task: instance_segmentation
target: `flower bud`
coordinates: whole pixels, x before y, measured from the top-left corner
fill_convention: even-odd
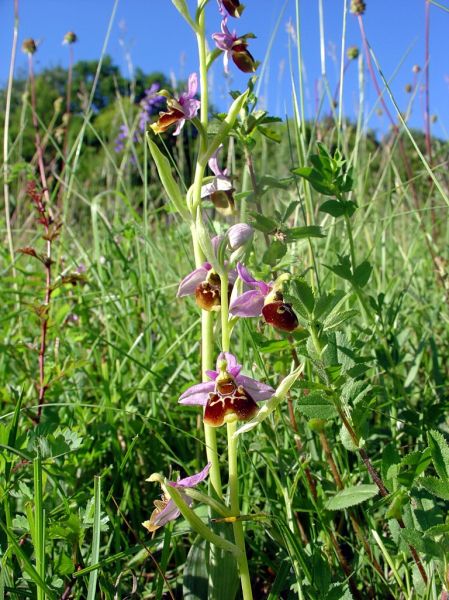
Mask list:
[[[27,54],[31,55],[35,53],[37,49],[36,41],[32,38],[28,38],[23,41],[22,46],[22,51]]]
[[[365,13],[366,7],[366,3],[362,0],[351,0],[351,5],[350,10],[352,14],[358,15],[362,15]]]
[[[347,56],[348,60],[356,60],[359,56],[359,50],[357,46],[352,46],[347,49]]]
[[[232,226],[228,231],[229,246],[232,251],[234,251],[250,242],[254,234],[254,229],[250,225],[243,223],[239,223]]]
[[[77,35],[72,31],[70,31],[66,33],[63,39],[63,44],[72,44],[76,42],[77,40]]]
[[[412,89],[412,85],[408,83],[408,84],[405,85],[405,92],[407,93],[411,93]]]
[[[413,64],[412,71],[413,73],[418,74],[421,70],[420,66],[416,64],[414,66]]]

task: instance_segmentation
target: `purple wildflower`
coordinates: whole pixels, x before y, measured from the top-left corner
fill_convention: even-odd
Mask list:
[[[119,134],[116,136],[114,149],[117,154],[123,151],[125,147],[127,141],[130,136],[130,132],[128,127],[126,124],[122,124],[119,128]],[[138,140],[138,137],[135,131],[132,136],[132,140],[135,144]]]
[[[262,315],[262,310],[267,297],[273,290],[273,284],[268,284],[260,280],[256,280],[243,265],[237,263],[237,271],[240,278],[248,287],[252,288],[233,300],[230,306],[230,310],[231,314],[241,317],[257,317]]]
[[[253,34],[248,34],[238,37],[235,30],[231,33],[227,26],[227,17],[223,17],[221,24],[221,33],[215,33],[211,35],[214,40],[217,47],[224,52],[223,62],[225,72],[229,73],[229,60],[232,59],[234,63],[242,72],[251,73],[255,71],[257,67],[256,61],[247,49],[248,44],[246,40],[251,37],[254,37]]]
[[[150,126],[155,133],[163,133],[172,125],[176,123],[177,125],[173,135],[179,135],[184,125],[186,120],[191,120],[196,117],[200,106],[200,101],[195,98],[198,87],[197,73],[193,73],[189,76],[188,83],[188,89],[178,99],[170,98],[167,101],[167,112],[160,112],[158,121]]]
[[[282,276],[275,282],[268,284],[260,280],[256,280],[242,264],[238,263],[237,268],[239,276],[251,289],[234,299],[231,303],[229,309],[231,314],[241,317],[255,317],[262,316],[266,322],[278,329],[289,332],[294,331],[299,325],[297,317],[290,304],[285,302],[281,290],[283,281],[286,277]]]
[[[164,494],[161,500],[154,501],[155,508],[150,519],[141,524],[151,533],[170,521],[174,520],[181,514],[179,509],[168,494]],[[183,500],[189,507],[193,504],[193,500],[182,491],[194,488],[204,481],[208,475],[212,463],[208,463],[203,470],[193,476],[187,477],[176,482],[172,481],[167,481],[167,485],[178,489]]]
[[[194,294],[198,306],[206,311],[219,310],[221,303],[221,282],[219,274],[214,271],[210,263],[206,262],[187,275],[181,282],[178,289],[177,296],[181,297]],[[234,269],[228,272],[228,294],[231,294],[233,285],[237,277],[237,271]],[[217,246],[220,240],[217,235]]]
[[[141,110],[139,114],[139,122],[138,126],[141,133],[145,132],[147,123],[149,122],[150,118],[159,108],[164,97],[157,94],[160,89],[160,83],[155,82],[149,88],[145,90],[145,95],[140,102]]]
[[[208,162],[209,167],[214,174],[214,179],[209,183],[202,186],[201,191],[201,197],[210,199],[219,212],[226,216],[233,214],[235,209],[235,203],[233,195],[234,189],[227,169],[222,170],[219,166],[218,161],[218,155],[224,145],[220,145],[211,157]]]
[[[247,420],[253,417],[258,411],[257,402],[267,400],[273,396],[275,391],[272,387],[249,377],[240,374],[242,367],[237,361],[234,355],[227,353],[221,353],[218,357],[215,370],[205,371],[211,381],[195,385],[186,390],[180,397],[179,403],[189,405],[200,405],[205,407],[204,416],[204,422],[215,427],[234,420]]]

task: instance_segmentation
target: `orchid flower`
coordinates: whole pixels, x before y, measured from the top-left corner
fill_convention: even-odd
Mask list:
[[[186,276],[181,282],[178,289],[177,296],[180,297],[195,294],[196,303],[201,308],[208,311],[215,310],[219,310],[221,305],[221,282],[219,274],[214,271],[210,263],[206,262]],[[235,269],[231,269],[228,274],[228,294],[231,294],[233,285],[237,277],[237,273]]]
[[[204,422],[209,425],[215,427],[221,426],[226,422],[249,420],[257,414],[258,410],[257,402],[267,400],[273,396],[275,390],[270,386],[240,374],[242,367],[237,361],[234,355],[227,353],[221,353],[218,357],[215,370],[206,371],[207,376],[212,380],[195,385],[186,390],[180,397],[179,403],[189,405],[200,405],[205,407],[204,414]]]
[[[239,0],[218,0],[218,5],[220,14],[224,17],[228,14],[233,17],[239,18],[242,12],[243,12],[244,6],[240,4]]]
[[[189,75],[188,84],[188,89],[178,99],[170,98],[167,101],[167,112],[159,112],[159,118],[157,122],[151,125],[151,127],[155,133],[163,133],[172,125],[176,123],[177,125],[173,135],[177,136],[181,132],[186,120],[191,120],[196,117],[200,106],[200,101],[195,98],[198,87],[197,73],[193,73]]]
[[[223,62],[225,72],[229,73],[229,60],[232,59],[235,64],[242,72],[251,73],[255,71],[257,67],[256,61],[247,49],[248,44],[246,40],[255,36],[252,34],[248,34],[238,37],[235,30],[231,33],[227,26],[227,17],[223,17],[221,24],[221,33],[215,33],[211,35],[214,40],[217,47],[224,52]]]
[[[218,155],[223,147],[222,143],[213,154],[208,162],[209,167],[215,176],[211,182],[202,186],[201,191],[201,198],[209,198],[220,213],[225,216],[229,216],[235,212],[235,203],[233,195],[234,189],[227,169],[222,170],[218,164]]]
[[[154,500],[155,509],[149,519],[141,524],[151,533],[170,521],[174,520],[180,515],[180,511],[174,502],[167,493],[164,493],[161,500]],[[207,478],[210,468],[212,463],[208,463],[201,472],[177,481],[166,481],[167,485],[178,489],[183,500],[189,508],[192,504],[193,500],[183,492],[183,490],[195,488],[199,484]],[[152,481],[152,477],[148,480]]]
[[[248,287],[252,288],[236,298],[231,303],[229,309],[232,315],[242,317],[255,317],[262,316],[266,322],[278,329],[285,331],[290,332],[298,327],[298,319],[290,304],[284,302],[283,296],[281,290],[285,277],[281,275],[276,281],[268,284],[263,281],[255,279],[244,266],[238,263],[237,270],[240,278]]]

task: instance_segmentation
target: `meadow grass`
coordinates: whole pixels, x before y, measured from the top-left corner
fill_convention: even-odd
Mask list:
[[[448,327],[447,228],[448,182],[445,170],[445,145],[433,140],[431,160],[420,135],[410,131],[377,62],[375,49],[359,53],[359,120],[354,124],[345,118],[342,105],[344,78],[340,83],[338,104],[323,116],[332,96],[323,59],[321,113],[306,120],[302,71],[300,10],[297,2],[296,44],[292,41],[290,69],[295,113],[282,123],[271,125],[280,135],[278,144],[257,132],[252,147],[241,148],[236,135],[229,154],[243,215],[257,227],[257,214],[271,219],[293,205],[284,229],[320,225],[323,237],[297,237],[277,260],[263,258],[274,239],[258,230],[249,261],[266,280],[286,270],[298,279],[301,293],[289,292],[300,311],[312,287],[316,299],[337,290],[345,291],[326,339],[321,332],[322,322],[301,319],[303,333],[287,337],[256,319],[241,320],[234,331],[232,352],[244,361],[246,373],[275,387],[295,366],[304,365],[302,376],[273,414],[238,439],[239,500],[254,598],[281,598],[443,598],[448,585],[449,531],[447,521],[449,454],[447,443],[447,379]],[[205,441],[198,409],[178,405],[179,394],[201,379],[201,314],[193,298],[176,298],[179,281],[195,267],[190,228],[168,202],[146,144],[129,140],[122,156],[113,154],[113,136],[100,131],[88,102],[76,138],[71,140],[63,172],[47,168],[49,209],[63,227],[52,243],[51,280],[58,284],[52,292],[49,312],[43,312],[48,266],[18,249],[29,247],[45,253],[42,227],[26,191],[28,175],[36,170],[36,160],[27,171],[21,153],[26,127],[5,145],[5,164],[1,295],[2,299],[0,377],[3,410],[0,421],[0,598],[205,598],[207,548],[182,517],[151,535],[141,526],[150,516],[160,488],[145,480],[153,473],[192,475],[205,465]],[[292,177],[292,168],[313,166],[319,142],[341,152],[353,173],[353,189],[340,199],[357,203],[354,214],[340,219],[318,210],[325,199],[306,178]],[[369,60],[396,126],[380,143],[364,127],[364,87],[370,84],[365,61]],[[198,141],[187,134],[165,149],[182,190],[189,188]],[[42,114],[36,114],[47,156],[64,157],[62,143]],[[45,355],[45,400],[38,420],[39,358],[43,319],[48,319]],[[221,232],[236,219],[221,217],[209,202],[203,211],[210,234]],[[99,144],[93,173],[79,167],[86,136],[93,136]],[[348,256],[352,269],[369,261],[357,283],[343,273],[342,256]],[[217,429],[219,463],[226,471],[226,434]],[[234,598],[233,583],[223,572],[218,597]],[[221,350],[219,317],[213,326],[213,357]],[[194,511],[206,525],[211,523],[206,507],[196,502]],[[326,42],[320,1],[320,52],[324,57]],[[220,522],[213,529],[231,540],[230,523]],[[345,25],[343,21],[340,75],[345,74]],[[117,123],[123,122],[127,102],[116,102]],[[28,97],[21,109],[24,122],[32,119]],[[331,388],[342,395],[333,404],[325,399]],[[378,473],[387,493],[379,493]]]

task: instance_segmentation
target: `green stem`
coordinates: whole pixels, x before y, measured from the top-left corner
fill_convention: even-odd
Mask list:
[[[229,479],[229,492],[230,506],[233,516],[237,517],[240,515],[239,500],[238,470],[237,455],[237,443],[238,438],[234,437],[237,427],[237,422],[227,423],[228,445]],[[241,551],[237,558],[239,568],[242,590],[243,600],[252,600],[253,598],[245,546],[245,542],[242,521],[236,520],[233,525],[235,544]]]
[[[207,131],[208,119],[208,97],[205,28],[205,15],[203,9],[198,19],[197,39],[199,58],[200,81],[201,91],[201,121],[204,131]],[[204,176],[205,166],[197,159],[195,171],[192,194],[193,199],[192,206],[192,214],[193,222],[191,229],[196,267],[200,266],[205,259],[196,234],[195,225],[196,218],[201,204],[201,188]],[[209,481],[218,499],[222,499],[222,487],[217,448],[216,430],[204,423],[207,460],[211,465]],[[213,368],[214,355],[213,332],[213,313],[203,310],[201,321],[202,371],[202,379],[206,381],[206,371]],[[200,132],[200,137],[198,157],[205,151],[207,144],[206,136]]]
[[[354,244],[351,225],[350,220],[347,214],[345,214],[344,217],[349,241],[350,249],[351,263],[352,271],[353,273],[356,267],[356,262]]]
[[[220,301],[221,305],[221,315],[222,337],[222,352],[230,352],[230,338],[229,315],[228,287],[228,275],[227,271],[225,271],[220,274],[221,286],[221,291],[220,289],[221,297]]]
[[[214,428],[204,423],[207,461],[211,463],[211,466],[209,478],[211,486],[217,498],[222,499],[222,486],[217,446],[216,432]],[[208,311],[202,310],[202,371],[203,375],[202,379],[206,380],[206,375],[205,371],[213,368],[213,313]]]

